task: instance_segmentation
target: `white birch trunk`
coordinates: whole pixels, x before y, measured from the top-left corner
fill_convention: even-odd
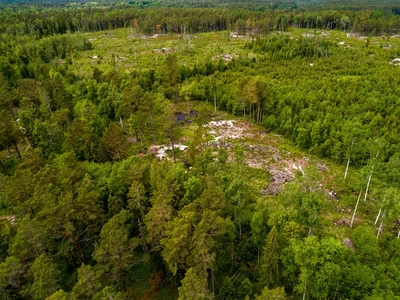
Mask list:
[[[350,228],[352,228],[353,223],[355,216],[358,206],[361,196],[362,192],[362,188],[361,188],[358,198],[354,211],[351,221]]]
[[[348,160],[345,172],[344,177],[344,181],[346,179],[348,171],[350,161],[350,157],[349,155]]]
[[[214,89],[214,110],[216,113],[216,93]]]
[[[385,209],[383,214],[382,217],[380,225],[378,231],[376,238],[378,239],[379,236],[381,232],[383,225],[383,221],[386,214],[386,209]]]
[[[381,212],[381,207],[374,223],[374,225],[376,225],[379,219]]]
[[[367,185],[366,190],[365,197],[364,198],[364,202],[366,202],[367,194],[368,196],[368,191],[372,175],[373,174],[370,174]]]
[[[344,179],[345,180],[346,180],[349,166],[350,162],[351,154],[353,150],[354,142],[356,138],[353,138],[352,140],[350,152],[348,159],[348,160],[345,172]]]
[[[303,299],[304,300],[305,300],[306,294],[306,281],[305,279],[304,286]]]

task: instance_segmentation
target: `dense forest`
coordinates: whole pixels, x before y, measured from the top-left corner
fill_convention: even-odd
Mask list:
[[[0,299],[257,299],[400,299],[400,107],[400,7],[396,1],[280,1],[268,4],[260,1],[170,1],[63,2],[1,2],[0,7]]]

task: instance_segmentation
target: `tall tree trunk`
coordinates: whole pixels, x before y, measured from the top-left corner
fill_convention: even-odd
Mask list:
[[[352,228],[353,223],[355,216],[358,206],[361,196],[362,192],[362,188],[361,188],[358,198],[354,211],[351,221],[350,228]]]
[[[0,161],[0,165],[2,168],[5,173],[6,171],[6,170],[1,160]]]
[[[77,269],[78,265],[76,261],[75,256],[74,257],[73,252],[70,253],[71,259],[72,260],[75,267],[76,267]],[[66,256],[65,259],[68,266],[69,262]]]
[[[334,297],[333,299],[335,300],[336,298],[336,297],[338,290],[339,282],[337,282],[337,284]]]
[[[378,231],[376,238],[378,239],[382,229],[383,225],[383,221],[385,217],[386,213],[386,209],[385,209],[382,216],[380,225]]]
[[[174,162],[175,163],[176,163],[176,159],[175,148],[174,139],[172,135],[172,129],[170,129],[170,139],[172,151]]]
[[[353,149],[354,143],[354,142],[356,138],[353,137],[351,145],[350,153],[349,155],[347,164],[345,173],[344,177],[344,181],[346,179],[348,171],[350,160],[351,154]]]
[[[304,287],[303,298],[301,299],[305,300],[306,296],[306,279],[304,283]]]
[[[25,131],[24,133],[18,123],[18,121],[14,113],[12,105],[10,101],[8,101],[8,109],[10,113],[11,114],[14,121],[17,126],[18,130],[27,137],[28,143],[29,143],[31,147],[32,145],[32,144],[30,140],[29,136]]]
[[[214,89],[214,112],[216,112],[216,93]]]
[[[249,122],[253,121],[252,120],[252,104],[253,103],[249,102]]]
[[[76,250],[77,251],[79,256],[80,256],[82,262],[84,263],[85,261],[84,256],[76,239],[72,232],[70,232],[69,235],[69,237]]]
[[[370,174],[367,185],[366,190],[365,197],[364,198],[364,202],[366,202],[366,200],[367,196],[370,183],[372,175],[373,174]]]
[[[22,160],[22,156],[21,156],[17,143],[14,143],[14,145],[20,160]]]
[[[379,219],[381,212],[382,207],[381,209],[380,207],[380,209],[377,216],[375,221],[374,224],[375,225],[376,225]]]
[[[349,155],[347,163],[345,172],[344,177],[344,181],[346,179],[348,171],[350,160],[350,155]]]

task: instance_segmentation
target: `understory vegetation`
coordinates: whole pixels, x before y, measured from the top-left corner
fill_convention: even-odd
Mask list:
[[[356,0],[337,8],[328,3],[285,1],[269,5],[255,2],[247,7],[240,2],[186,2],[184,7],[176,1],[37,3],[10,3],[0,5],[0,299],[280,299],[400,299],[400,293],[400,139],[400,19],[397,4],[388,2],[381,6],[365,1],[370,9],[362,9]]]

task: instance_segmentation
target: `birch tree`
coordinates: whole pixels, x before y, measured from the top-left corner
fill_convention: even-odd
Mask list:
[[[353,122],[348,121],[344,124],[342,129],[343,133],[343,144],[347,146],[347,161],[346,168],[344,176],[344,180],[346,180],[351,159],[353,156],[353,160],[357,160],[358,156],[362,149],[365,138],[365,132],[363,128],[361,123],[357,121]]]

